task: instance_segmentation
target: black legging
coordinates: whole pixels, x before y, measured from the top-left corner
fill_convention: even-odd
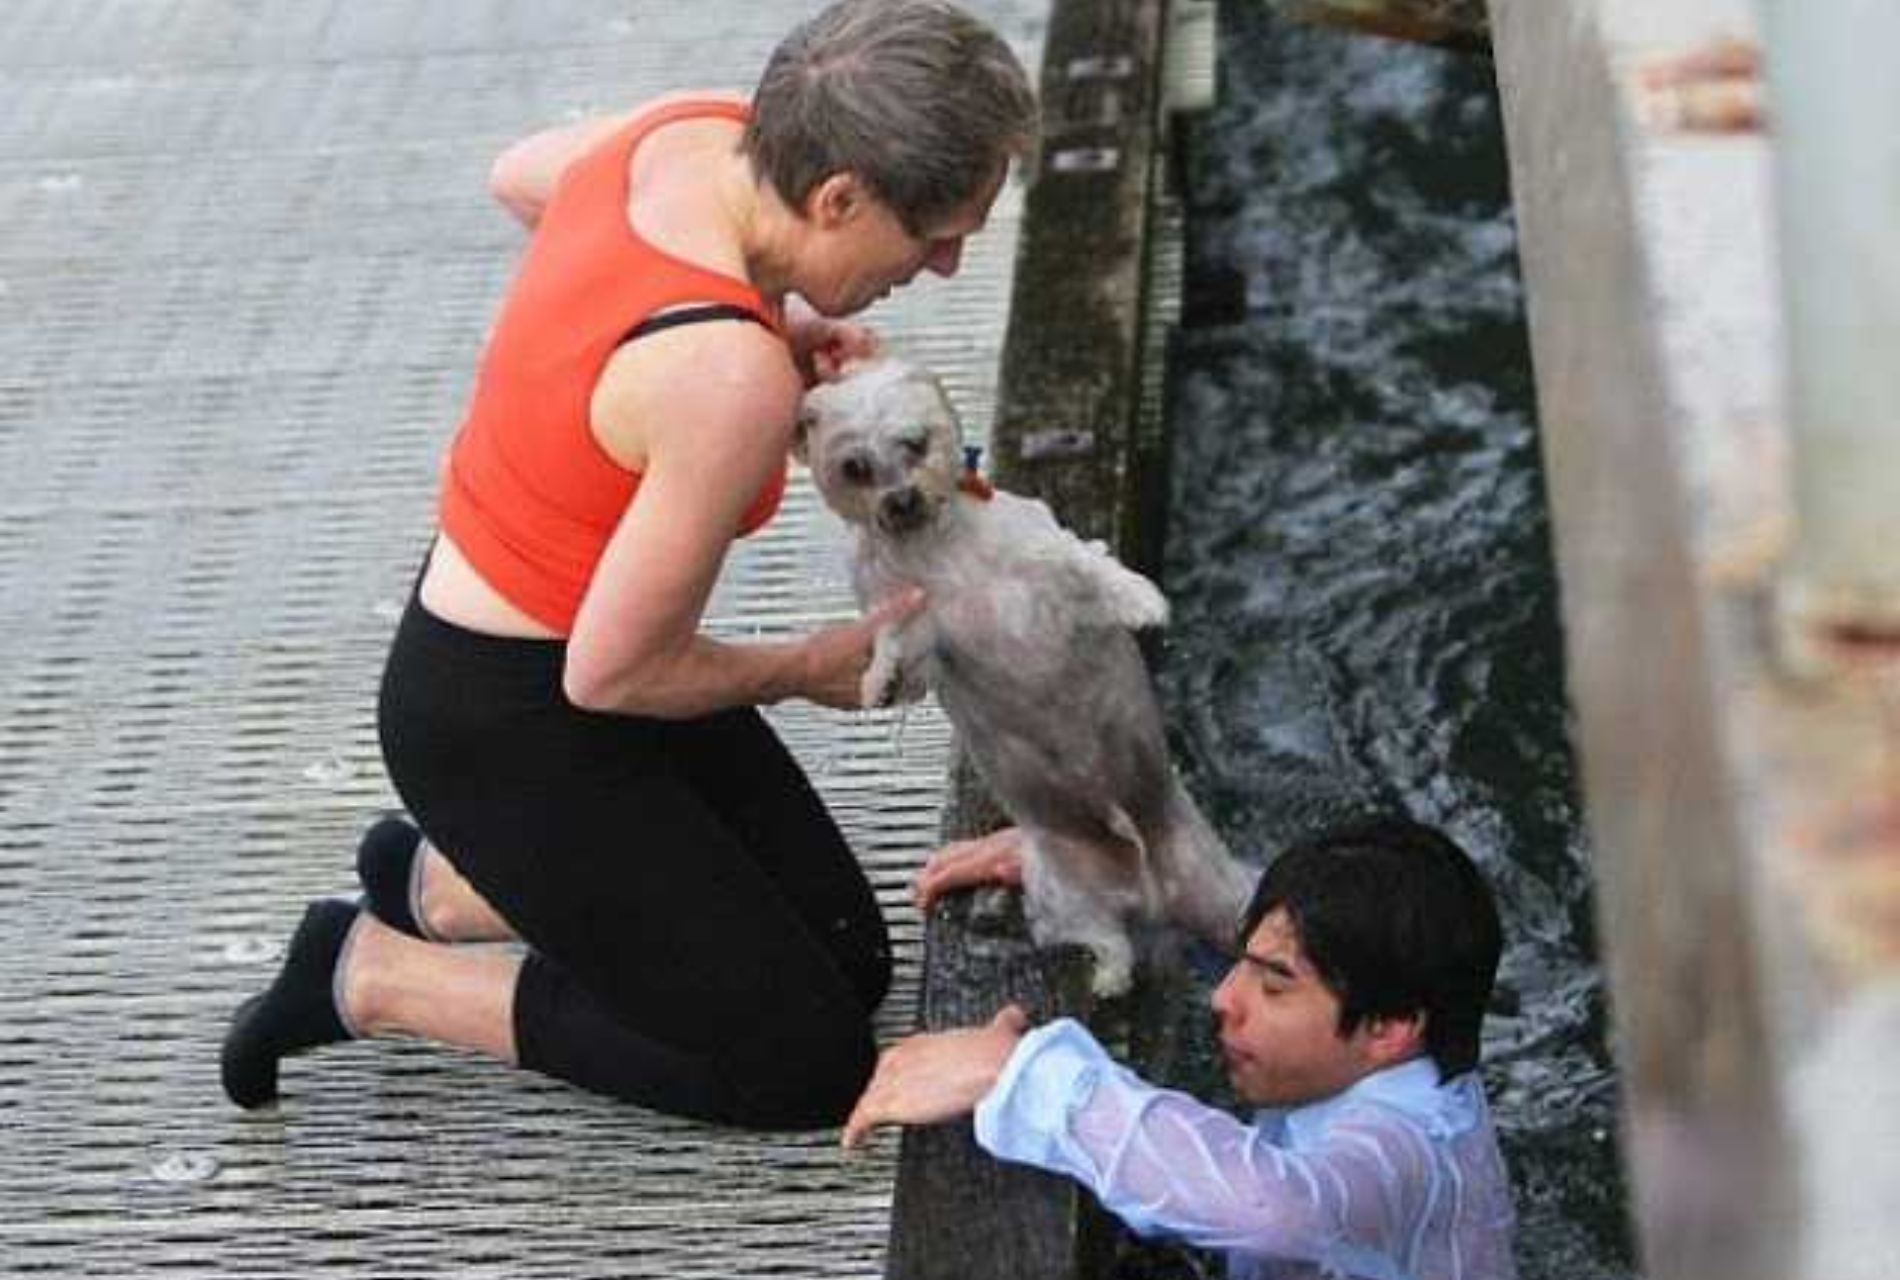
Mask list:
[[[563,642],[488,637],[445,623],[412,599],[395,637],[381,689],[378,730],[392,782],[419,828],[531,947],[515,991],[514,1031],[521,1064],[588,1089],[676,1114],[755,1127],[817,1127],[841,1121],[875,1064],[869,1016],[889,987],[891,956],[884,922],[861,869],[801,770],[756,710],[742,709],[673,722],[581,711],[562,693]]]

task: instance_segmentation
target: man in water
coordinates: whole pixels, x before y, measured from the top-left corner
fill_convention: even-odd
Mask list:
[[[854,1147],[877,1125],[934,1123],[974,1113],[977,1141],[991,1154],[1076,1178],[1137,1232],[1170,1236],[1229,1253],[1230,1276],[1278,1280],[1331,1274],[1380,1280],[1514,1280],[1512,1198],[1477,1071],[1480,1024],[1501,956],[1501,929],[1492,895],[1471,859],[1442,832],[1389,818],[1334,828],[1290,847],[1266,869],[1244,918],[1241,955],[1212,997],[1225,1065],[1237,1096],[1260,1109],[1251,1124],[1181,1093],[1160,1089],[1113,1062],[1082,1025],[1065,1018],[1031,1031],[1021,1009],[1007,1006],[985,1027],[914,1036],[888,1049],[844,1129],[844,1145]]]

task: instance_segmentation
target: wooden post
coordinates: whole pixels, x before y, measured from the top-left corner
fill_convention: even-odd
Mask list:
[[[1044,130],[1037,177],[1027,200],[1011,303],[1011,327],[1003,356],[992,454],[997,479],[1010,489],[1044,498],[1077,532],[1122,546],[1132,539],[1130,446],[1137,401],[1147,224],[1155,148],[1164,0],[1056,0],[1051,16],[1041,82]]]
[[[1767,0],[1763,7],[1777,144],[1776,169],[1789,354],[1788,418],[1791,426],[1793,486],[1798,514],[1782,597],[1795,660],[1817,673],[1844,662],[1893,663],[1900,657],[1900,390],[1900,240],[1893,214],[1900,205],[1900,152],[1885,140],[1879,123],[1900,120],[1900,81],[1887,66],[1900,34],[1900,6],[1841,0]]]

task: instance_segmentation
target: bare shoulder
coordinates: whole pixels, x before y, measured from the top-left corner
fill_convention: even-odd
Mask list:
[[[669,255],[718,274],[744,278],[747,265],[739,231],[720,195],[719,175],[735,161],[742,124],[733,118],[696,112],[651,131],[632,155],[627,177],[626,217],[636,235]],[[669,103],[684,101],[716,101],[742,107],[743,101],[726,94],[669,95],[641,109],[653,113]]]
[[[719,101],[745,104],[745,97],[728,89],[672,92],[617,112],[590,114],[548,125],[509,144],[492,162],[487,179],[491,194],[526,224],[535,225],[561,175],[573,161],[639,115],[682,100]]]
[[[641,111],[657,109],[680,101],[720,101],[742,106],[749,105],[749,96],[743,92],[729,87],[671,90],[643,101],[637,109]]]
[[[604,449],[625,467],[644,472],[655,454],[685,451],[696,453],[736,451],[780,465],[789,445],[803,383],[788,347],[775,333],[750,320],[723,320],[689,324],[657,332],[623,345],[610,359],[592,395],[593,432]]]

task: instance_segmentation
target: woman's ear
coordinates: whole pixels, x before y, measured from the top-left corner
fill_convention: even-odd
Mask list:
[[[867,194],[856,176],[848,172],[838,172],[825,177],[811,189],[805,201],[807,220],[822,229],[831,230],[847,224],[859,215],[866,202]]]

